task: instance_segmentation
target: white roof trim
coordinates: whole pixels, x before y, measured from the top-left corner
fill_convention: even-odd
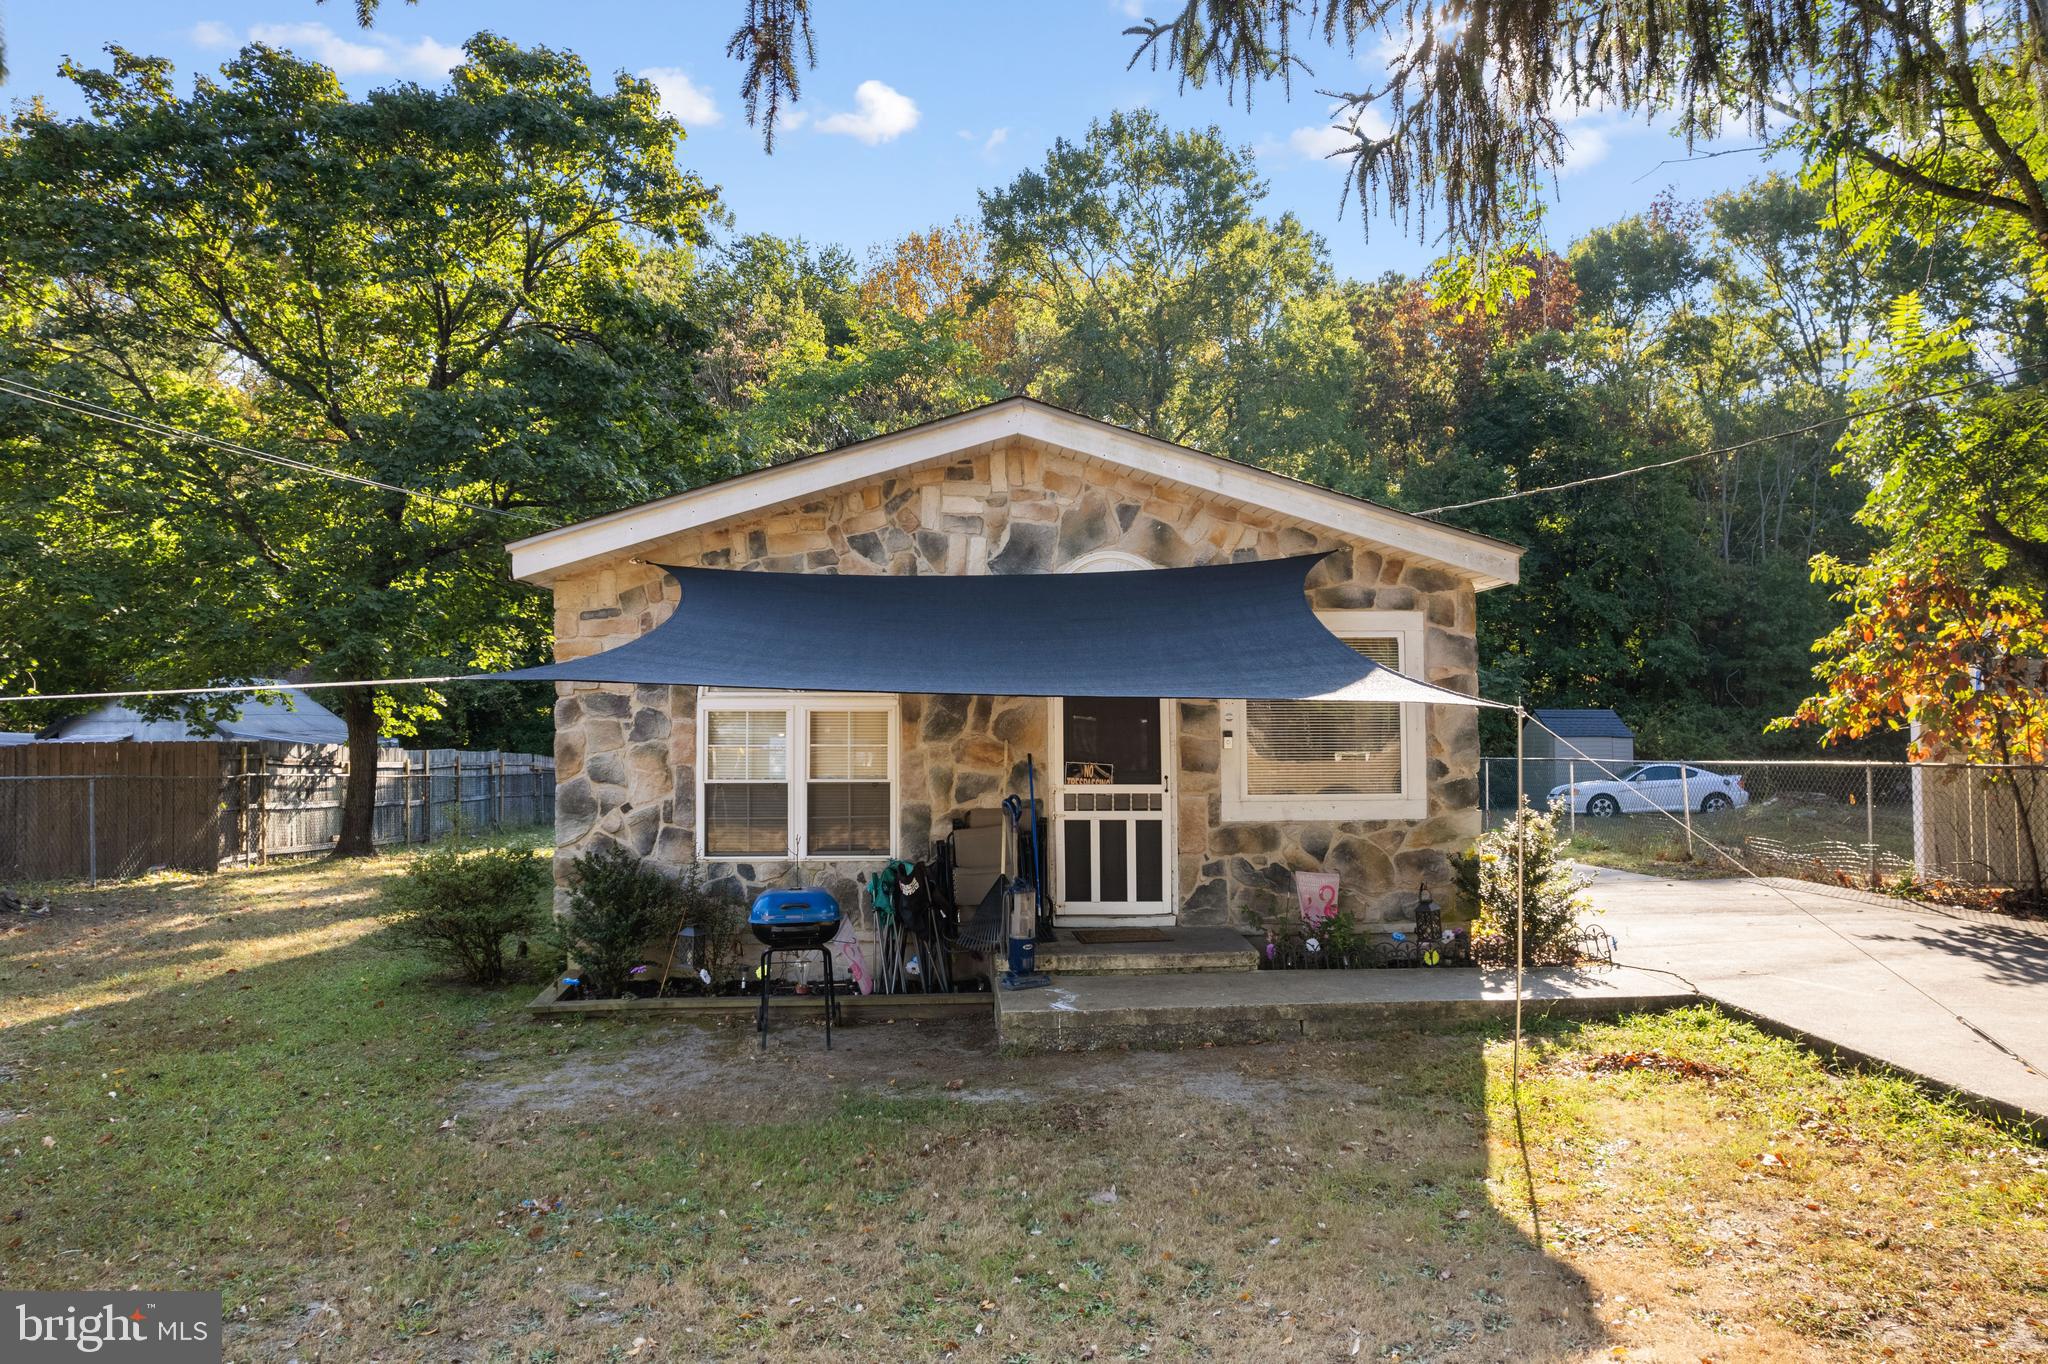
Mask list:
[[[1008,437],[1022,437],[1269,510],[1445,565],[1473,576],[1478,591],[1518,581],[1521,549],[1497,540],[1443,525],[1249,466],[1083,417],[1024,398],[1015,398],[831,452],[771,467],[510,543],[513,576],[520,580],[546,580],[582,564],[619,555],[683,532],[795,502]]]

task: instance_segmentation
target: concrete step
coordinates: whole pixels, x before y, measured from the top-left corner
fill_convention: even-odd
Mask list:
[[[1258,968],[1258,952],[1242,933],[1228,928],[1178,927],[1166,929],[1164,941],[1109,943],[1081,943],[1070,929],[1057,930],[1057,941],[1037,945],[1037,967],[1041,972],[1077,975],[1122,975],[1160,973],[1250,972]]]
[[[995,992],[999,1037],[1005,1049],[1023,1052],[1072,1051],[1119,1047],[1166,1050],[1201,1044],[1235,1044],[1314,1037],[1356,1037],[1394,1027],[1423,1027],[1513,1016],[1513,972],[1448,967],[1421,969],[1207,972],[1113,975],[1054,974],[1049,988]],[[1604,968],[1542,968],[1525,973],[1524,1015],[1608,1016],[1667,1008],[1699,998],[1667,976],[1623,967]]]

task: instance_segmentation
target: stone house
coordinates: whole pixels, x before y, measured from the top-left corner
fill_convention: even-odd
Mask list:
[[[1246,925],[1293,913],[1296,870],[1338,873],[1343,903],[1365,924],[1405,920],[1421,883],[1449,898],[1449,860],[1480,832],[1477,712],[1464,706],[1359,702],[791,692],[562,682],[556,707],[557,867],[608,840],[665,866],[701,859],[710,877],[743,894],[801,877],[858,906],[857,883],[889,857],[924,858],[960,817],[1024,792],[1028,754],[1048,820],[1049,879],[1061,925]],[[1098,573],[1328,553],[1307,579],[1310,604],[1323,624],[1357,651],[1410,676],[1468,695],[1476,692],[1475,594],[1517,580],[1519,548],[1017,397],[924,425],[768,468],[511,544],[513,575],[554,591],[557,660],[579,659],[651,632],[676,607],[677,585],[657,564],[793,574],[958,575]],[[770,620],[733,649],[801,648]]]

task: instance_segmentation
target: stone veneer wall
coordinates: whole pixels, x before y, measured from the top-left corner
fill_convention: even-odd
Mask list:
[[[885,574],[1053,572],[1098,549],[1121,549],[1163,567],[1336,551],[1309,579],[1316,608],[1422,609],[1427,615],[1424,677],[1456,691],[1477,690],[1473,588],[1455,573],[1176,483],[1154,481],[1085,455],[1012,439],[826,496],[673,538],[640,553],[645,561],[776,571]],[[1251,923],[1292,915],[1294,870],[1338,871],[1345,904],[1366,923],[1406,920],[1421,882],[1446,903],[1453,897],[1449,861],[1479,832],[1477,716],[1470,708],[1435,707],[1428,726],[1428,814],[1423,820],[1220,823],[1220,708],[1212,701],[1184,701],[1177,716],[1178,882],[1182,923]],[[570,859],[609,840],[672,867],[694,854],[696,688],[562,684],[557,705],[557,881]],[[1024,755],[1046,755],[1050,704],[1042,698],[903,695],[900,700],[900,847],[915,859],[956,814],[1024,791]],[[585,656],[652,629],[674,608],[674,584],[650,563],[618,561],[555,581],[557,656]],[[712,879],[741,894],[794,878],[787,865],[707,864]],[[830,887],[851,910],[869,865],[812,861],[803,878]]]

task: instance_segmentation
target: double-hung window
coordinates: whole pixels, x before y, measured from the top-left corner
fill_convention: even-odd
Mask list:
[[[1419,818],[1426,814],[1426,734],[1421,704],[1303,700],[1253,700],[1224,702],[1223,818],[1227,821],[1345,820]],[[1318,613],[1320,619],[1343,643],[1375,662],[1404,673],[1420,674],[1425,626],[1424,613],[1407,611],[1333,611]]]
[[[886,858],[894,854],[896,819],[895,749],[898,711],[894,698],[801,696],[778,693],[728,693],[706,689],[699,700],[698,845],[705,860],[772,859],[795,857]]]

